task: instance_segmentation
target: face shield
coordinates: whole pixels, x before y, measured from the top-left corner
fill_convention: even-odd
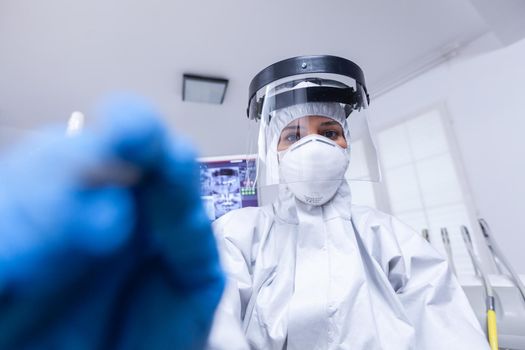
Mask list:
[[[352,62],[342,58],[330,56],[303,56],[281,61],[261,71],[250,83],[250,96],[247,113],[249,118],[254,121],[248,153],[257,154],[257,181],[260,188],[274,185],[322,187],[333,187],[344,180],[355,181],[380,181],[380,174],[376,150],[368,124],[367,112],[368,98],[361,69]]]

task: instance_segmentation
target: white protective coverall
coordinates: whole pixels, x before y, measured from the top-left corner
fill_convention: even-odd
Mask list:
[[[216,221],[214,227],[224,268],[228,276],[228,285],[217,312],[209,343],[210,349],[419,349],[488,349],[488,343],[458,282],[451,272],[446,260],[418,234],[395,218],[370,208],[352,205],[349,185],[343,181],[334,197],[323,206],[310,206],[299,201],[282,185],[278,198],[273,204],[256,208],[244,208],[230,212]],[[269,145],[273,148],[282,128],[294,119],[305,115],[304,110],[300,113],[287,113],[279,121],[274,117],[274,130]],[[313,107],[309,115],[324,115],[339,121],[348,133],[345,117]]]

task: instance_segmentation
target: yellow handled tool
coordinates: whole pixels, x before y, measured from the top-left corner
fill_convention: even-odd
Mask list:
[[[464,226],[462,226],[461,229],[463,236],[464,241],[472,261],[476,270],[479,274],[483,283],[485,290],[486,294],[487,306],[487,335],[489,343],[491,350],[498,350],[498,346],[497,327],[496,321],[495,300],[493,290],[489,280],[488,279],[486,274],[482,268],[481,264],[477,258],[474,253],[472,241],[468,229]]]
[[[491,349],[492,350],[498,350],[498,341],[497,332],[496,315],[495,310],[490,310],[490,308],[487,312],[487,329],[489,342]]]

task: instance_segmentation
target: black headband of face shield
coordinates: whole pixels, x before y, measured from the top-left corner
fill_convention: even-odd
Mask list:
[[[363,96],[351,87],[344,88],[328,87],[306,87],[286,91],[266,98],[262,97],[257,101],[252,101],[250,108],[256,108],[255,113],[249,113],[257,119],[262,119],[263,105],[265,109],[265,114],[268,114],[268,121],[271,119],[270,114],[274,111],[294,105],[313,102],[321,102],[328,103],[332,102],[344,104],[345,114],[347,118],[353,110],[360,110],[363,106]]]

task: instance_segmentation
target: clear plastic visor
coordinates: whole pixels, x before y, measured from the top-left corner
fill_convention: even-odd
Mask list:
[[[249,133],[248,154],[257,154],[257,182],[259,187],[302,182],[339,182],[343,180],[354,181],[380,181],[380,172],[377,153],[369,126],[367,114],[367,99],[364,89],[351,78],[333,74],[304,75],[288,77],[267,85],[258,91],[252,98],[248,107],[250,119],[254,120]]]

